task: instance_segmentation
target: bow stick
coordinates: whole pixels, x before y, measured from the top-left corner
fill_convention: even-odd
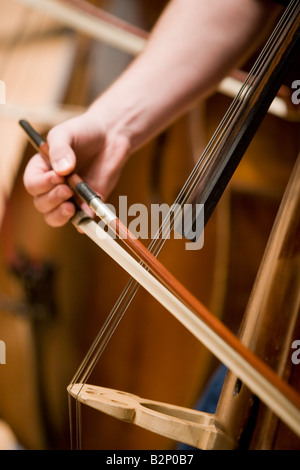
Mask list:
[[[72,221],[75,226],[79,228],[109,255],[135,279],[171,313],[224,364],[230,369],[268,406],[297,434],[300,435],[300,396],[270,368],[260,359],[249,350],[182,285],[128,230],[107,207],[96,194],[77,174],[73,173],[66,177],[66,181],[74,191],[118,236],[146,265],[149,269],[155,273],[156,277],[137,261],[110,235],[92,219],[82,211],[78,211]],[[49,163],[48,145],[43,139],[30,125],[27,121],[21,119],[20,124],[27,134],[33,145],[44,157]]]

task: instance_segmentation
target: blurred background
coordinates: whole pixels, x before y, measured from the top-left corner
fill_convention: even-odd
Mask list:
[[[116,40],[98,36],[82,15],[82,24],[72,25],[72,14],[59,18],[51,11],[24,2],[0,0],[0,79],[6,83],[6,105],[0,105],[0,338],[6,345],[6,364],[0,365],[0,449],[70,449],[70,441],[67,387],[130,277],[92,242],[69,225],[58,229],[48,227],[35,209],[23,186],[22,176],[25,165],[34,152],[18,125],[19,119],[27,118],[44,137],[52,126],[83,111],[124,69],[143,46],[148,34],[167,2],[156,0],[102,0],[85,2],[136,27],[132,32],[134,40],[127,45],[126,26],[117,24]],[[289,93],[291,80],[298,78],[294,73],[283,88],[283,114],[270,109],[205,230],[204,247],[198,251],[186,251],[184,241],[169,240],[159,259],[203,303],[234,332],[238,330],[283,192],[299,150],[299,109],[292,108]],[[218,365],[218,360],[145,292],[140,289],[92,373],[90,383],[129,392],[147,398],[192,408]],[[117,205],[119,195],[127,195],[129,205],[137,202],[145,204],[174,201],[241,84],[252,61],[241,70],[234,71],[207,100],[203,101],[132,157],[109,201]],[[82,412],[82,442],[85,449],[175,449],[176,442],[83,407]],[[59,0],[53,4],[69,4]]]

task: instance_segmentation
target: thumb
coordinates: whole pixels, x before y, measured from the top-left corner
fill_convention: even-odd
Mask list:
[[[47,140],[49,145],[49,155],[52,167],[54,171],[58,174],[63,176],[71,173],[75,169],[76,163],[76,157],[74,152],[71,146],[65,133],[59,129],[54,128],[49,132]]]

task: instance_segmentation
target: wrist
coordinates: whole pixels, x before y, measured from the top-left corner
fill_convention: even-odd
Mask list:
[[[123,142],[123,144],[127,149],[126,153],[130,154],[135,151],[141,127],[140,123],[141,119],[142,110],[131,100],[124,99],[124,95],[115,91],[109,89],[96,99],[91,105],[87,111],[88,118],[91,126],[94,128],[96,127],[96,132],[100,132],[104,134],[107,141],[117,140]],[[125,98],[129,95],[125,94]]]

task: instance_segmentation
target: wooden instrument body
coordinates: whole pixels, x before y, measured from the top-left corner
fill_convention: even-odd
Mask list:
[[[42,218],[33,207],[31,198],[24,191],[22,180],[23,169],[33,150],[26,148],[23,153],[22,162],[15,165],[18,169],[9,195],[1,228],[2,242],[2,295],[14,300],[9,310],[3,305],[1,333],[7,345],[8,363],[2,371],[2,416],[11,426],[21,444],[26,448],[41,448],[49,446],[69,447],[69,429],[66,390],[68,383],[90,344],[112,307],[117,291],[122,289],[128,277],[83,237],[77,234],[71,226],[58,230],[47,227]],[[110,386],[131,389],[133,385],[136,392],[144,395],[148,393],[168,401],[191,403],[196,399],[199,384],[209,372],[209,365],[202,380],[197,373],[207,354],[199,344],[172,319],[165,315],[164,309],[158,309],[155,302],[141,292],[102,359],[103,364],[94,380]],[[119,194],[128,196],[128,205],[138,202],[150,207],[153,198],[149,176],[153,171],[156,146],[155,141],[133,158],[125,170],[122,180],[109,201],[117,206]],[[86,431],[87,447],[95,448],[100,444],[105,448],[114,447],[117,438],[120,447],[158,447],[171,445],[163,438],[147,433],[141,435],[136,430],[124,432],[122,424],[91,413],[87,409],[88,429],[99,428],[99,433]],[[15,261],[30,267],[50,265],[52,270],[51,287],[43,299],[46,311],[51,310],[49,318],[36,322],[32,315],[19,317],[15,310],[19,304],[30,311],[35,309],[36,305],[29,305],[22,271],[16,276],[11,270],[17,271],[20,266],[12,266]],[[168,143],[163,164],[173,166],[173,176],[168,178],[169,184],[163,187],[172,199],[183,184],[193,165],[191,156],[186,160],[182,159],[188,142],[185,118],[168,132]],[[189,279],[191,289],[198,290],[197,276],[190,274],[191,268],[195,273],[199,262],[191,256],[192,265],[182,261],[185,256],[184,243],[180,250],[177,242],[172,249],[172,241],[161,257],[171,269],[176,265],[177,272],[182,279]],[[84,100],[70,91],[82,85],[75,73],[74,83],[70,83],[66,101],[73,105],[82,105]],[[202,293],[209,298],[210,281],[207,275],[208,263],[204,260],[201,264],[207,264],[206,275],[202,274],[206,286]],[[37,381],[42,383],[43,403],[47,416],[41,414]],[[14,338],[19,328],[22,340],[15,344]],[[75,72],[80,72],[84,66],[75,62]],[[36,366],[37,358],[41,360],[38,378]],[[40,349],[34,350],[38,333]],[[192,382],[191,388],[183,385],[187,380]],[[176,163],[174,167],[174,148],[177,154]],[[98,438],[106,428],[105,438]],[[189,356],[194,357],[194,363],[189,363]],[[20,403],[21,409],[14,406],[16,401]],[[180,388],[177,381],[183,381]],[[87,70],[88,79],[91,70]],[[23,401],[18,401],[21,394]]]
[[[16,358],[1,370],[1,414],[12,426],[22,444],[28,448],[41,448],[51,446],[63,448],[68,446],[68,425],[66,387],[89,346],[114,304],[116,297],[125,285],[128,276],[85,238],[69,226],[59,230],[48,228],[32,206],[31,198],[25,194],[22,183],[22,172],[29,154],[27,149],[11,193],[2,227],[2,235],[13,251],[24,254],[29,263],[50,264],[53,269],[53,287],[45,301],[46,309],[51,306],[53,316],[37,324],[29,317],[16,318],[1,312],[1,339],[7,341],[7,350],[13,352]],[[207,306],[235,331],[240,323],[283,191],[298,151],[299,125],[267,116],[217,209],[206,227],[204,248],[198,251],[186,251],[184,240],[168,240],[160,256],[160,261]],[[211,354],[146,293],[140,290],[89,380],[93,383],[160,401],[188,407],[193,406],[217,364]],[[108,201],[118,207],[119,195],[127,195],[128,206],[137,202],[150,208],[151,203],[163,202],[172,203],[194,165],[193,139],[191,142],[191,114],[176,123],[167,132],[132,157],[125,169],[121,180]],[[173,448],[174,442],[167,438],[116,420],[87,408],[82,408],[83,448],[96,449],[118,449]],[[201,132],[200,146],[204,146],[230,101],[217,93],[193,112],[200,114]],[[24,301],[24,284],[7,271],[7,243],[2,252],[1,290],[18,300]],[[51,415],[48,440],[44,418],[40,416],[37,381],[42,381],[47,420]],[[38,352],[42,367],[39,378],[35,374],[37,360],[34,335],[37,330],[42,344]],[[71,92],[67,99],[73,104],[83,104],[84,99],[74,103]],[[22,410],[14,406],[17,401],[22,404]]]

